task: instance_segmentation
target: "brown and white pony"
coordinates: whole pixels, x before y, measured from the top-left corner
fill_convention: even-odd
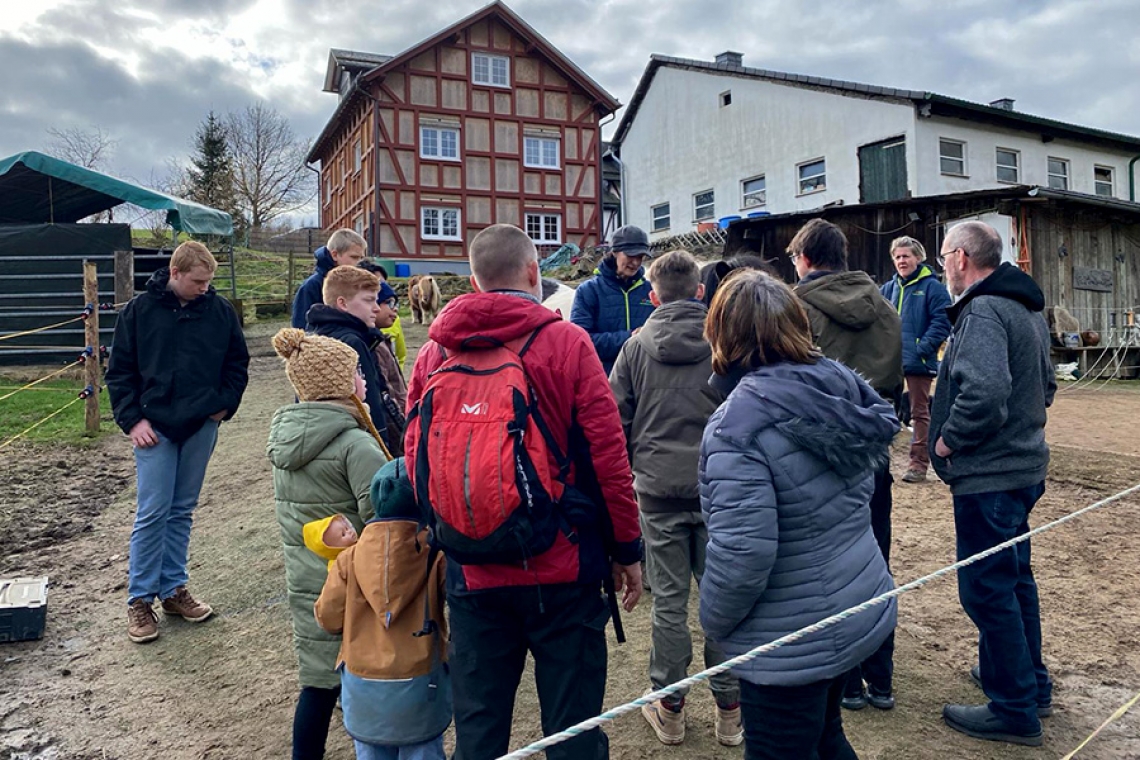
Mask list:
[[[442,298],[440,290],[434,278],[429,275],[415,275],[408,279],[408,297],[414,323],[430,325],[436,314],[440,311]]]

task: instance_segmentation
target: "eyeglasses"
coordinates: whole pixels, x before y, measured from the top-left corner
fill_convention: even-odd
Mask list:
[[[381,302],[382,305],[384,305],[393,310],[398,310],[398,299],[394,297]]]
[[[936,258],[938,264],[941,268],[945,268],[947,258],[959,252],[964,256],[970,256],[962,247],[958,247],[947,252],[940,252]]]
[[[790,250],[785,251],[789,256],[792,264],[795,265],[800,257],[803,255],[802,252],[794,252]]]

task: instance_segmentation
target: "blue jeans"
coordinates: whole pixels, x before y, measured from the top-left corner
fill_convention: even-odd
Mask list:
[[[201,429],[185,441],[176,444],[155,430],[159,443],[147,448],[135,448],[138,488],[137,511],[130,541],[128,602],[170,598],[177,588],[188,583],[187,562],[193,511],[196,507],[210,457],[217,439],[218,423],[208,419]]]
[[[434,739],[417,744],[401,746],[386,746],[367,744],[354,740],[357,760],[445,760],[442,735]]]
[[[958,578],[960,600],[964,609],[979,630],[979,667],[991,711],[1016,730],[1035,731],[1041,728],[1036,705],[1051,702],[1052,683],[1041,656],[1042,640],[1038,592],[1031,568],[1031,549],[1029,540],[960,570]],[[955,496],[953,500],[959,560],[1029,532],[1028,515],[1045,490],[1044,482],[1032,486],[1008,491]]]

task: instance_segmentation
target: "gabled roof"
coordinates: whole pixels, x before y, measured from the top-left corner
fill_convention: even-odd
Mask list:
[[[369,71],[391,60],[393,56],[339,49],[330,49],[323,92],[339,92],[339,81],[338,72],[342,69],[357,74]]]
[[[566,77],[580,86],[594,99],[605,115],[613,113],[621,106],[620,102],[610,94],[504,3],[500,0],[496,0],[396,56],[385,56],[331,49],[324,90],[335,92],[339,90],[335,75],[337,63],[365,64],[371,58],[383,60],[368,68],[358,81],[363,83],[382,78],[425,51],[446,41],[455,34],[480,21],[492,17],[502,22],[518,35],[526,40],[540,53],[561,70]],[[336,130],[341,114],[356,100],[355,91],[345,96],[322,132],[314,142],[305,161],[312,162]]]
[[[934,115],[953,117],[1037,133],[1049,138],[1062,138],[1140,152],[1140,137],[1099,130],[1023,113],[995,106],[982,104],[929,92],[878,86],[827,78],[801,75],[743,66],[724,62],[718,63],[653,54],[622,117],[611,141],[620,155],[620,146],[627,134],[658,70],[663,67],[711,73],[719,75],[763,80],[791,86],[828,90],[842,94],[887,100],[912,102],[924,117]]]

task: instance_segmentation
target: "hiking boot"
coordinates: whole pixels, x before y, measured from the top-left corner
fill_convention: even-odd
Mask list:
[[[674,709],[659,699],[642,706],[641,713],[662,743],[668,745],[678,745],[682,743],[685,737],[684,709],[682,705]]]
[[[163,600],[161,604],[164,614],[168,616],[180,616],[185,620],[192,623],[202,622],[209,618],[213,613],[212,609],[209,605],[195,600],[184,586],[180,586],[175,591],[173,596]]]
[[[872,686],[868,686],[866,693],[866,703],[879,710],[892,710],[895,706],[895,699],[890,690],[880,691]]]
[[[715,733],[717,741],[724,746],[739,746],[743,741],[743,732],[740,706],[730,708],[716,707]]]
[[[146,643],[157,639],[159,635],[158,628],[158,619],[151,602],[141,599],[136,599],[128,605],[128,635],[131,641],[138,643]]]
[[[906,483],[917,483],[926,481],[927,477],[926,471],[912,468],[907,471],[902,477],[901,480]]]
[[[975,738],[993,741],[999,741],[1028,746],[1036,747],[1043,745],[1043,735],[1039,726],[1035,731],[1017,730],[993,713],[987,705],[945,705],[943,711],[943,719],[950,728]]]
[[[865,690],[860,690],[859,692],[850,694],[845,694],[842,698],[840,703],[842,708],[853,711],[861,710],[867,706],[868,702],[867,696]]]
[[[1037,708],[1037,714],[1039,718],[1050,717],[1053,713],[1053,708],[1051,698],[1043,702],[1039,700]],[[970,677],[976,686],[984,691],[979,665],[975,665],[970,670]]]

